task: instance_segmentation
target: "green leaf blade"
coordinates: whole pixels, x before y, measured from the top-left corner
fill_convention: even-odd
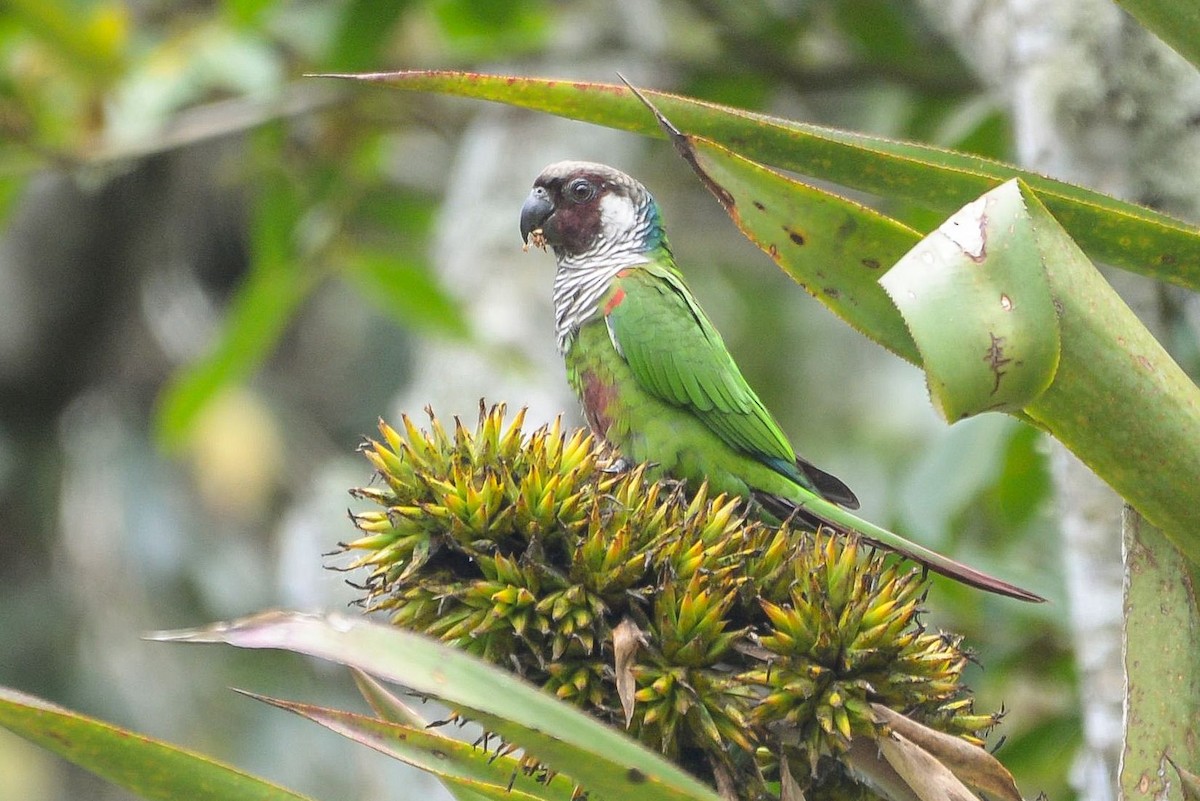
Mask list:
[[[985,411],[1019,412],[1049,386],[1057,368],[1060,344],[1056,309],[1017,181],[1012,180],[967,205],[911,250],[880,281],[900,310],[922,353],[931,399],[948,423]]]
[[[111,782],[148,799],[168,801],[184,798],[203,801],[306,801],[306,797],[201,755],[71,711],[7,688],[0,688],[0,725]]]
[[[1195,66],[1200,67],[1200,5],[1190,0],[1117,0],[1118,4],[1133,16],[1143,25]]]
[[[1022,189],[1059,316],[1061,354],[1053,383],[1024,409],[1029,416],[1051,432],[1153,524],[1157,526],[1192,560],[1200,563],[1200,483],[1193,478],[1200,475],[1200,390],[1137,318],[1036,196]]]
[[[344,664],[443,701],[518,746],[552,769],[565,774],[589,790],[606,797],[645,801],[718,801],[714,791],[629,738],[505,672],[454,649],[403,630],[338,615],[317,616],[283,612],[271,612],[202,629],[155,634],[154,639],[189,642],[220,642],[244,648],[280,648]]]
[[[574,787],[565,777],[557,776],[549,782],[542,782],[523,772],[518,760],[506,756],[496,757],[488,751],[465,742],[439,734],[422,726],[407,725],[334,709],[279,699],[241,691],[252,698],[303,717],[354,741],[428,772],[447,782],[453,789],[466,788],[478,797],[524,801],[570,801]]]
[[[1011,178],[1022,178],[1084,249],[1100,261],[1194,289],[1200,289],[1200,230],[1174,218],[1103,194],[985,158],[914,143],[896,141],[776,118],[668,93],[647,90],[643,93],[684,132],[710,139],[757,161],[869,192],[905,199],[949,213]],[[365,81],[413,91],[426,91],[500,102],[655,137],[663,136],[652,117],[624,85],[446,71],[410,71],[325,76]]]
[[[1188,775],[1181,773],[1177,784],[1163,763],[1170,761],[1177,769],[1200,766],[1200,743],[1194,735],[1200,709],[1200,622],[1196,565],[1183,558],[1173,543],[1137,513],[1127,509],[1122,523],[1127,580],[1125,585],[1123,643],[1126,718],[1119,784],[1125,798],[1153,796],[1171,801],[1186,801],[1189,797]]]
[[[920,238],[916,232],[873,210],[788,177],[738,155],[719,144],[701,138],[686,137],[697,167],[734,202],[728,212],[740,230],[811,294],[859,332],[910,361],[918,361],[918,352],[901,317],[878,282],[880,275]]]

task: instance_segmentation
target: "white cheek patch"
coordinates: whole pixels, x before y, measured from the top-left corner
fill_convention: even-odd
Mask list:
[[[600,218],[604,238],[610,242],[622,239],[637,226],[637,219],[632,202],[625,196],[613,194],[605,194],[599,201]]]

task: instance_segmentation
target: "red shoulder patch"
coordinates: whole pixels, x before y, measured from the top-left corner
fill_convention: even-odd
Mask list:
[[[625,298],[626,294],[623,288],[618,287],[609,300],[604,305],[602,311],[605,316],[609,315],[614,309],[622,303]]]

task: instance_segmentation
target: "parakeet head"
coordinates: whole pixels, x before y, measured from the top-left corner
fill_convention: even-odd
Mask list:
[[[643,185],[624,173],[602,164],[577,161],[562,161],[546,167],[538,177],[521,210],[520,229],[523,241],[528,243],[532,233],[535,244],[540,244],[538,234],[554,250],[559,261],[595,260],[610,263],[627,255],[642,254],[665,243],[658,206]]]

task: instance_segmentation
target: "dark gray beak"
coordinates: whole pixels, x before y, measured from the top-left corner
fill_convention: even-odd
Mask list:
[[[534,187],[522,206],[520,218],[520,230],[523,242],[528,243],[528,238],[531,232],[541,227],[554,211],[554,206],[546,189],[542,187]]]

